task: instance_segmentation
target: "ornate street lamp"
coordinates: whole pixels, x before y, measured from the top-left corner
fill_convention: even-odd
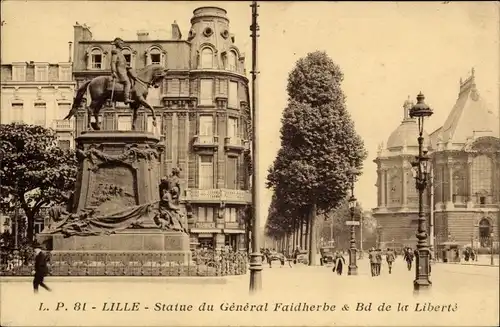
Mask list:
[[[412,166],[417,189],[419,193],[419,201],[418,228],[416,236],[418,240],[417,244],[416,267],[416,277],[414,281],[414,290],[416,291],[428,288],[433,284],[430,280],[430,252],[428,244],[428,237],[426,225],[426,219],[423,208],[423,194],[426,188],[430,173],[429,157],[427,155],[427,151],[423,151],[423,145],[424,117],[430,117],[433,113],[432,109],[424,102],[425,96],[420,92],[417,97],[417,102],[410,110],[409,114],[411,118],[417,118],[419,133],[418,139],[419,153],[416,157],[416,161],[412,162]]]
[[[358,268],[356,262],[356,250],[355,229],[355,225],[354,216],[357,203],[357,200],[354,195],[354,186],[357,170],[353,167],[350,172],[351,192],[351,196],[349,199],[349,204],[351,223],[350,221],[351,227],[350,247],[349,252],[349,260],[348,275],[357,275],[357,270]]]

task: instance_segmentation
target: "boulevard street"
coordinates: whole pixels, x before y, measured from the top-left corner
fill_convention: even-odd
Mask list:
[[[371,277],[367,259],[358,261],[359,276],[335,275],[329,267],[296,265],[291,268],[274,264],[272,269],[264,264],[262,293],[252,297],[248,295],[249,275],[229,277],[225,284],[211,282],[207,279],[196,283],[180,283],[174,279],[138,277],[119,279],[108,277],[85,278],[80,280],[76,277],[47,277],[46,282],[55,291],[48,293],[43,290],[36,296],[32,293],[31,279],[27,278],[13,282],[1,281],[1,325],[55,325],[95,324],[112,326],[123,325],[190,325],[203,323],[203,325],[260,325],[351,325],[355,324],[374,325],[414,326],[423,324],[448,326],[453,325],[471,326],[498,325],[498,267],[459,265],[437,263],[432,266],[433,287],[427,294],[413,295],[414,270],[409,271],[400,256],[393,265],[393,274],[389,275],[386,264],[382,266],[381,276]],[[103,311],[103,307],[120,311]],[[345,311],[344,305],[349,305],[349,311]],[[208,311],[213,304],[213,312]]]

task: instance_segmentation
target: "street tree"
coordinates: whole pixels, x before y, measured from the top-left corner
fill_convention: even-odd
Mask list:
[[[361,172],[363,161],[367,155],[362,139],[355,131],[354,124],[345,105],[345,97],[341,87],[343,76],[339,66],[334,63],[325,52],[316,51],[298,60],[295,67],[289,74],[287,89],[289,97],[288,104],[283,113],[281,132],[281,147],[268,175],[268,186],[280,191],[280,195],[286,198],[285,202],[292,203],[295,208],[301,208],[308,213],[309,227],[309,264],[314,265],[316,261],[316,238],[315,223],[317,213],[324,213],[338,207],[346,197],[350,188],[351,168],[357,168],[357,176]]]
[[[54,131],[41,126],[12,123],[0,125],[0,149],[1,155],[0,180],[0,188],[1,192],[0,205],[3,212],[11,213],[17,208],[22,208],[27,220],[27,239],[30,243],[33,239],[35,217],[40,213],[40,209],[44,206],[51,205],[66,204],[74,188],[77,171],[77,163],[74,151],[62,149],[57,146],[57,137]]]

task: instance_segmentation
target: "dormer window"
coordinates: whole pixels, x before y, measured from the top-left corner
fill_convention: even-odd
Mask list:
[[[26,80],[26,64],[22,64],[24,65],[13,65],[12,68],[12,80],[14,81],[18,81],[22,82]]]
[[[208,47],[206,47],[202,49],[201,54],[201,69],[208,69],[213,68],[214,55],[212,49]]]
[[[231,71],[237,71],[237,55],[235,51],[229,51],[228,56],[227,69]]]
[[[90,69],[96,70],[100,70],[103,69],[104,65],[103,64],[104,60],[103,59],[103,54],[101,50],[97,48],[95,48],[91,50],[90,55]]]
[[[48,81],[48,65],[35,65],[35,81],[39,82],[42,81]]]
[[[122,51],[128,66],[132,68],[135,68],[135,52],[130,49],[131,48],[127,48]]]
[[[58,68],[59,68],[59,81],[71,81],[72,79],[71,65],[62,65],[60,64]]]
[[[157,47],[151,47],[146,53],[146,58],[147,60],[146,65],[156,64],[159,65],[164,66],[165,64],[165,52],[159,48]]]

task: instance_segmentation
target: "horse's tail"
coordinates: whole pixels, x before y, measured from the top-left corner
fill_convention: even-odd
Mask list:
[[[83,97],[87,90],[87,88],[91,81],[87,81],[78,89],[75,97],[73,100],[73,104],[68,114],[64,119],[64,120],[68,120],[74,116],[77,112],[80,105],[82,101]]]

